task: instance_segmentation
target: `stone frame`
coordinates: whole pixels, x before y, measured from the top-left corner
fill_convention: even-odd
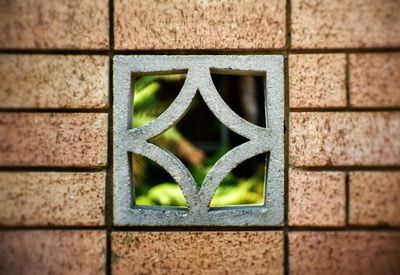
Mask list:
[[[283,224],[284,208],[284,87],[283,56],[277,55],[140,55],[131,56],[118,55],[113,59],[113,90],[114,94],[113,115],[113,196],[114,224],[118,226],[276,226]],[[174,156],[165,150],[146,141],[160,134],[173,125],[184,115],[194,97],[198,92],[218,120],[231,130],[249,140],[226,153],[214,166],[199,189],[187,168]],[[166,111],[153,121],[138,128],[130,129],[132,113],[132,93],[131,89],[132,75],[182,72],[187,71],[187,77],[179,94]],[[267,176],[264,205],[253,206],[208,207],[213,195],[223,177],[240,163],[260,153],[268,153]],[[188,204],[187,208],[156,206],[135,206],[134,201],[130,164],[128,156],[129,152],[140,154],[156,162],[168,172],[178,183]],[[265,92],[266,128],[260,127],[245,120],[232,111],[220,96],[213,83],[210,74],[212,70],[229,74],[262,74],[265,78],[264,94]]]

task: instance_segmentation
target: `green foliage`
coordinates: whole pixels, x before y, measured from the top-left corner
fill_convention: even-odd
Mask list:
[[[137,189],[136,205],[143,205],[186,206],[186,202],[184,197],[178,184],[170,182],[156,183],[152,182],[145,175],[152,174],[147,171],[157,169],[154,165],[148,162],[143,157],[135,155],[134,163],[135,167],[134,172],[135,185],[140,188]],[[189,169],[196,182],[200,185],[214,165],[230,148],[226,145],[221,147],[216,153],[206,158],[204,153],[189,142],[179,131],[174,125],[161,135],[153,139],[152,142],[171,151],[189,162]],[[135,88],[133,104],[134,113],[133,122],[133,127],[139,127],[153,120],[161,114],[169,105],[172,101],[164,100],[160,100],[158,96],[163,92],[162,85],[163,81],[175,81],[183,78],[175,75],[173,76],[148,76],[139,78],[135,83],[134,90]],[[240,178],[230,172],[223,180],[217,189],[210,206],[221,206],[247,204],[263,204],[264,188],[263,167],[260,167],[250,178]]]
[[[135,203],[142,205],[162,205],[179,206],[183,206],[187,204],[179,186],[175,183],[161,183],[151,188],[145,196],[138,196]]]

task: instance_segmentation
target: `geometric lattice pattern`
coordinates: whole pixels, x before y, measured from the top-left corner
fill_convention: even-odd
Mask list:
[[[186,226],[246,226],[279,225],[283,224],[284,148],[284,91],[283,56],[273,55],[241,55],[219,56],[202,55],[184,56],[180,55],[170,56],[145,55],[141,56],[122,56],[114,56],[114,103],[113,107],[114,133],[114,224],[120,226]],[[159,135],[175,124],[186,112],[198,92],[218,120],[231,130],[249,140],[227,152],[214,166],[209,172],[202,185],[198,187],[191,174],[179,159],[167,151],[149,142],[151,138]],[[226,175],[241,162],[261,153],[268,153],[266,187],[264,205],[209,208],[213,196],[219,184]],[[132,76],[136,75],[187,72],[186,80],[178,96],[165,111],[155,120],[138,128],[131,128],[132,111]],[[142,155],[156,162],[168,172],[179,185],[188,205],[188,208],[175,208],[158,206],[146,207],[135,205],[135,201],[131,167],[129,159],[129,152]],[[212,71],[235,74],[260,75],[265,77],[264,93],[265,97],[266,127],[259,127],[245,120],[235,113],[223,100],[214,85],[211,76]]]

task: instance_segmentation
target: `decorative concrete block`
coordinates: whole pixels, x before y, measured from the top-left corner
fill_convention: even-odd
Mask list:
[[[114,61],[114,176],[114,222],[118,225],[222,225],[226,226],[279,225],[283,223],[283,177],[284,162],[283,139],[284,130],[283,63],[283,56],[260,56],[115,56]],[[179,159],[159,147],[147,142],[151,138],[157,136],[176,123],[183,116],[198,91],[215,116],[231,130],[250,140],[234,148],[223,156],[210,171],[200,189],[196,184],[191,174]],[[129,129],[131,114],[131,81],[132,74],[139,74],[156,72],[188,71],[186,80],[180,93],[165,112],[153,121],[138,128]],[[260,206],[213,208],[211,211],[209,206],[214,193],[222,179],[235,167],[242,162],[256,155],[269,152],[268,176],[265,204]],[[242,72],[250,74],[258,74],[266,77],[266,86],[264,92],[266,96],[267,127],[263,128],[250,123],[239,116],[222,100],[211,79],[210,68],[228,73]],[[168,172],[179,185],[188,205],[187,209],[177,208],[136,206],[132,191],[132,178],[129,166],[128,151],[142,155],[156,162]]]

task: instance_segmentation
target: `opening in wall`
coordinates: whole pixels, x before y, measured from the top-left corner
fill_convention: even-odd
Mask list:
[[[114,56],[114,103],[113,107],[114,155],[114,221],[116,225],[219,225],[223,226],[280,225],[283,221],[283,182],[284,178],[283,123],[284,112],[283,95],[283,56],[183,56]]]
[[[200,188],[208,173],[219,159],[233,148],[248,141],[247,139],[230,130],[215,117],[198,93],[193,99],[185,115],[173,126],[161,134],[148,141],[166,150],[179,158],[188,169]],[[186,201],[178,184],[168,172],[155,162],[138,154],[130,154],[132,167],[135,205],[142,206],[170,206],[187,207]],[[164,112],[176,98],[182,88],[186,78],[186,74],[166,74],[162,75],[147,75],[134,77],[133,84],[132,128],[140,127],[154,120]],[[262,154],[251,158],[236,167],[224,177],[214,194],[210,206],[217,207],[240,205],[262,205],[264,201],[266,155]],[[242,118],[261,127],[265,127],[264,98],[264,80],[262,76],[213,73],[212,78],[214,84],[224,101]]]

